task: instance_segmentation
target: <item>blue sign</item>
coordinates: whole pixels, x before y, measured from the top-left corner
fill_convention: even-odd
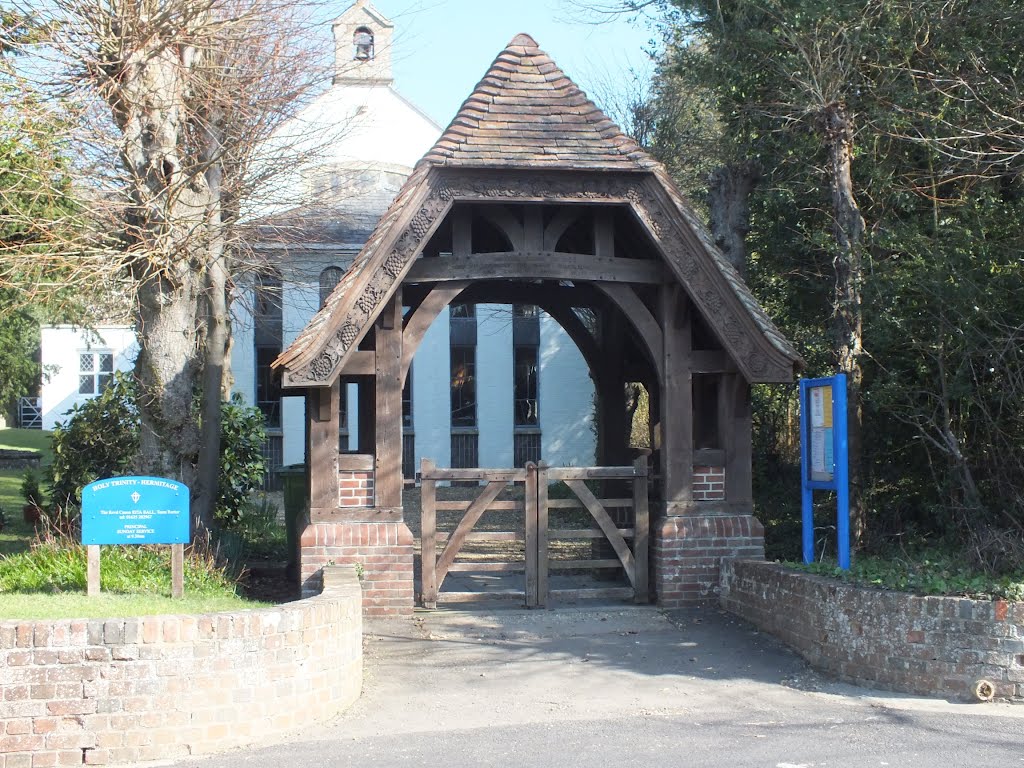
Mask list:
[[[87,545],[104,544],[188,544],[190,531],[189,490],[186,485],[169,479],[142,476],[109,478],[90,483],[82,491],[82,543]]]
[[[849,501],[847,415],[847,385],[845,373],[827,378],[804,379],[799,382],[800,406],[802,511],[803,559],[806,564],[814,561],[813,490],[831,490],[837,494],[837,519],[838,561],[841,569],[850,569]]]

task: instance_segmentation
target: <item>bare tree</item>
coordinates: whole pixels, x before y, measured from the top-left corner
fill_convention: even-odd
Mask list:
[[[108,275],[111,263],[130,284],[140,351],[135,365],[141,426],[138,471],[183,479],[193,490],[193,515],[199,526],[211,523],[218,484],[219,412],[230,333],[228,310],[230,274],[237,268],[239,222],[247,202],[274,189],[271,181],[301,162],[278,132],[328,74],[303,46],[307,21],[304,7],[294,0],[56,0],[34,12],[49,35],[39,57],[49,56],[48,66],[36,65],[53,76],[54,86],[39,90],[78,106],[78,115],[93,118],[74,125],[86,155],[97,170],[89,180],[93,202],[102,201],[102,219],[118,225],[96,253]],[[57,242],[51,252],[71,262],[71,244]]]

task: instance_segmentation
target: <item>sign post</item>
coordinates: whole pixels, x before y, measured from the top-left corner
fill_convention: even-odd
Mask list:
[[[82,495],[82,542],[88,549],[87,595],[93,596],[100,592],[100,545],[119,544],[170,544],[172,548],[172,597],[183,597],[184,546],[189,540],[189,490],[186,485],[169,479],[140,476],[101,479],[84,487]]]
[[[831,490],[837,494],[837,538],[839,567],[847,571],[850,565],[849,502],[847,411],[847,385],[845,373],[830,377],[815,379],[803,379],[799,382],[801,453],[802,546],[804,563],[812,563],[814,558],[813,490]]]

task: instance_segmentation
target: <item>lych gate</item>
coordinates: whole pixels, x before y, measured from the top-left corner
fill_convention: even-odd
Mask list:
[[[590,368],[597,394],[598,465],[632,469],[624,385],[642,383],[650,402],[652,521],[649,582],[644,551],[624,552],[611,523],[594,517],[624,566],[631,562],[631,584],[669,607],[711,597],[722,556],[763,556],[763,531],[752,513],[750,383],[791,381],[799,359],[716,248],[664,170],[615,127],[526,35],[520,35],[501,53],[437,144],[421,161],[326,304],[278,361],[285,387],[307,391],[307,459],[309,467],[309,518],[300,538],[303,592],[316,591],[319,569],[329,561],[361,564],[367,613],[408,613],[414,605],[413,540],[402,510],[402,388],[416,349],[433,320],[452,302],[535,304],[557,321],[578,346]],[[359,453],[339,454],[339,400],[343,382],[359,385]],[[423,600],[432,602],[434,586],[426,582],[435,563],[424,571]],[[635,549],[640,536],[629,527]]]

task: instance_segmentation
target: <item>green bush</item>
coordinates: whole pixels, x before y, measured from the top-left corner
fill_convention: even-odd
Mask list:
[[[265,438],[263,413],[257,408],[245,406],[240,396],[236,393],[229,402],[223,403],[221,409],[221,434],[220,471],[216,517],[220,524],[230,528],[241,523],[243,509],[252,491],[260,487],[267,468],[262,449]]]
[[[65,514],[78,511],[81,503],[81,491],[84,486],[100,478],[131,474],[139,445],[139,416],[135,405],[136,389],[130,376],[118,372],[102,394],[72,409],[66,422],[55,427],[52,437],[54,458],[49,472],[53,505]],[[248,495],[261,484],[266,467],[262,446],[264,439],[263,416],[257,408],[245,406],[237,395],[221,407],[221,442],[218,499],[214,520],[228,529],[237,523]]]
[[[64,422],[56,425],[52,434],[53,461],[50,470],[51,503],[62,510],[77,510],[81,503],[81,491],[84,486],[100,478],[129,474],[139,446],[139,419],[135,405],[136,389],[130,375],[115,373],[111,383],[96,397],[74,407]]]
[[[32,468],[26,470],[23,476],[21,487],[21,493],[27,504],[39,507],[43,506],[43,498],[39,484],[39,478],[38,473]]]

